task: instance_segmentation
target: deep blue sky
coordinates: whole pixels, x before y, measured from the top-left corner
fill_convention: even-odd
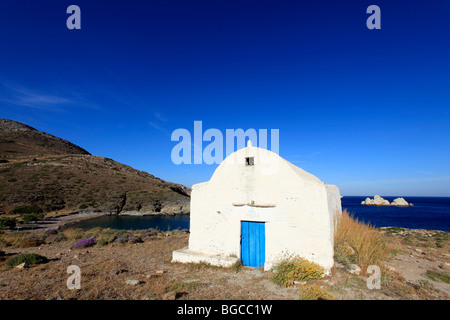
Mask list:
[[[343,195],[450,196],[450,1],[363,1],[322,1],[206,0],[116,1],[10,0],[0,2],[0,118],[13,119],[76,143],[95,155],[108,157],[167,180],[188,185],[209,180],[217,165],[174,165],[171,161],[171,149],[177,144],[169,139],[172,131],[178,128],[193,130],[194,120],[203,120],[203,128],[232,129],[280,129],[280,156],[329,183],[338,185]],[[381,7],[381,30],[368,30],[366,8],[373,3]],[[68,30],[66,9],[71,3],[81,7],[81,30]]]

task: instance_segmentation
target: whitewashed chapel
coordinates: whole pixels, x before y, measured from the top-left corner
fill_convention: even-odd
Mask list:
[[[190,231],[189,246],[173,252],[173,262],[204,262],[221,266],[230,266],[240,258],[244,266],[263,267],[268,270],[281,259],[284,254],[295,254],[321,265],[328,271],[333,266],[334,242],[334,230],[337,216],[342,213],[340,191],[335,185],[328,185],[317,178],[285,160],[275,153],[265,149],[253,147],[250,141],[246,148],[241,149],[228,156],[215,171],[210,181],[193,185],[191,196]]]

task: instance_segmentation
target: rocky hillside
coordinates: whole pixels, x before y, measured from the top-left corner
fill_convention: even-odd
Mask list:
[[[85,150],[67,141],[11,120],[0,119],[0,213],[12,213],[26,207],[45,212],[54,211],[86,211],[119,213],[130,212],[180,214],[189,212],[189,201],[190,189],[181,185],[164,181],[150,174],[106,158],[91,155]]]
[[[0,119],[0,160],[9,159],[17,159],[40,156],[53,155],[76,154],[90,155],[90,153],[68,141],[40,131],[21,123],[15,121],[4,119]]]

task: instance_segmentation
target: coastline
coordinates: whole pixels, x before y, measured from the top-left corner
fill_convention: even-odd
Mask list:
[[[61,231],[66,229],[83,221],[94,219],[107,215],[109,213],[97,212],[85,212],[81,213],[79,212],[64,215],[47,217],[42,220],[36,222],[32,224],[28,224],[21,226],[19,230],[24,231],[39,231],[56,230]],[[16,226],[14,232],[18,231]]]
[[[27,231],[37,231],[44,232],[52,229],[62,231],[66,229],[74,226],[84,221],[99,218],[105,216],[110,216],[114,215],[121,216],[166,216],[185,215],[189,215],[188,213],[172,214],[174,213],[169,214],[160,212],[126,212],[122,213],[102,212],[75,212],[67,214],[47,217],[42,220],[38,221],[34,223],[26,224],[15,228],[10,232]]]
[[[53,229],[59,231],[63,231],[84,221],[91,220],[105,216],[110,216],[114,215],[121,216],[133,216],[137,217],[148,216],[165,216],[190,215],[185,213],[181,214],[169,214],[157,212],[146,213],[132,212],[119,213],[103,212],[76,212],[63,215],[43,218],[45,219],[32,224],[27,224],[19,227],[19,230],[15,229],[10,230],[10,232],[26,231],[37,232],[44,232]],[[448,232],[448,231],[436,229],[416,228],[412,228],[393,226],[385,226],[381,227],[375,227],[378,231],[384,232],[395,229],[401,231],[420,231],[424,232],[428,231],[433,232]]]

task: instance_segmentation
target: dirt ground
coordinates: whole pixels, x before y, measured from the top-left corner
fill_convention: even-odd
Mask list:
[[[0,248],[5,254],[0,264],[0,299],[4,300],[31,299],[35,300],[84,299],[161,300],[184,300],[296,300],[300,298],[300,290],[305,283],[299,283],[291,287],[284,288],[277,285],[272,281],[273,273],[250,268],[222,268],[205,265],[171,263],[172,251],[187,246],[189,234],[182,232],[161,233],[141,243],[113,243],[81,249],[68,249],[73,242],[66,241],[25,248],[14,246],[4,246]],[[381,269],[381,289],[371,289],[367,287],[368,275],[352,273],[348,267],[337,264],[330,275],[306,284],[321,287],[333,295],[336,300],[368,299],[373,300],[399,299],[428,300],[448,300],[450,296],[450,286],[448,279],[450,272],[450,258],[448,243],[447,233],[433,233],[432,231],[399,229],[386,233],[393,240],[401,240],[400,250]],[[48,263],[23,268],[5,267],[5,260],[20,253],[36,253],[51,259]],[[71,265],[79,266],[81,271],[81,289],[68,289],[67,280],[72,275],[67,273],[67,268]],[[436,274],[447,276],[444,280],[431,276]],[[129,285],[126,280],[138,280]]]

